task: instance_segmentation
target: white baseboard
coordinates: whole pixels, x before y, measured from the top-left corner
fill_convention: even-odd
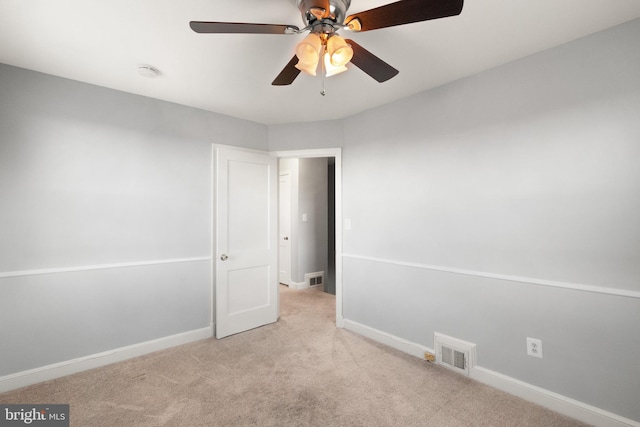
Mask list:
[[[618,427],[627,426],[640,427],[640,423],[620,416],[593,406],[541,388],[481,367],[477,366],[470,371],[471,378],[490,386],[565,415],[597,427]]]
[[[640,422],[629,419],[587,404],[493,371],[475,365],[470,371],[469,377],[490,386],[565,415],[597,427],[640,427]],[[435,353],[432,349],[426,347],[344,318],[344,327],[349,330],[378,342],[422,359],[425,351]]]
[[[309,288],[306,282],[294,282],[292,281],[289,286],[291,289],[298,290]]]
[[[0,377],[0,393],[6,392],[38,383],[96,368],[172,347],[212,337],[215,325],[212,326],[140,343],[66,361]]]
[[[424,359],[424,353],[429,352],[433,354],[434,350],[429,348],[392,335],[347,319],[343,319],[345,329],[349,330],[378,342],[419,358]]]

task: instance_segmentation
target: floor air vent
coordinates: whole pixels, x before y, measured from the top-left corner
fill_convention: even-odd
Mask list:
[[[319,286],[323,284],[324,272],[313,272],[315,273],[311,273],[305,274],[305,282],[308,287],[310,287]]]
[[[475,366],[476,350],[476,345],[468,342],[464,341],[438,333],[434,333],[434,344],[436,352],[436,362],[443,366],[463,374],[469,375],[469,369]]]

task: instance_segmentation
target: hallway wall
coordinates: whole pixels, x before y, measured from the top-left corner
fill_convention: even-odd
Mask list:
[[[291,277],[296,287],[304,286],[306,273],[326,272],[328,264],[327,258],[328,250],[328,224],[327,201],[328,194],[327,185],[327,158],[303,158],[299,159],[280,159],[280,172],[289,172],[291,177],[292,225],[292,266]]]

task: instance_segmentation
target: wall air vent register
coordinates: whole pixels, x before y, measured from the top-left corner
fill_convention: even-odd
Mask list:
[[[444,335],[436,332],[434,335],[434,344],[436,355],[436,363],[457,372],[468,375],[471,368],[475,367],[476,355],[476,345],[468,342]]]

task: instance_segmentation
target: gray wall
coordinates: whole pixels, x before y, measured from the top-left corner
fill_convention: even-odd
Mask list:
[[[268,130],[268,145],[270,151],[278,151],[295,150],[309,148],[317,149],[342,147],[343,141],[343,120],[329,120],[331,121],[311,122],[307,122],[271,125]]]
[[[295,280],[299,282],[304,281],[304,274],[322,271],[327,273],[328,235],[327,186],[328,162],[326,158],[301,158],[299,162],[299,180],[298,184],[299,194],[298,198],[299,206],[298,228],[299,238],[298,252],[299,276]],[[307,213],[307,222],[302,221],[302,216]]]
[[[431,348],[435,331],[478,344],[478,365],[632,419],[640,421],[638,401],[640,300],[640,86],[640,19],[630,23],[347,119],[344,124],[343,175],[344,217],[352,220],[352,230],[344,233],[344,317]],[[542,339],[544,359],[526,356],[525,337]],[[518,276],[519,281],[480,277],[484,274]],[[467,274],[440,271],[457,268]],[[563,283],[575,284],[578,289],[563,288]],[[590,286],[603,293],[588,292]]]
[[[212,190],[211,142],[266,149],[268,129],[263,125],[7,66],[0,65],[0,320],[1,376],[163,337],[209,327],[211,319],[211,208]],[[154,262],[158,265],[96,269],[90,266]],[[88,268],[84,271],[40,274],[45,270]],[[167,260],[205,258],[199,261],[171,263]]]

